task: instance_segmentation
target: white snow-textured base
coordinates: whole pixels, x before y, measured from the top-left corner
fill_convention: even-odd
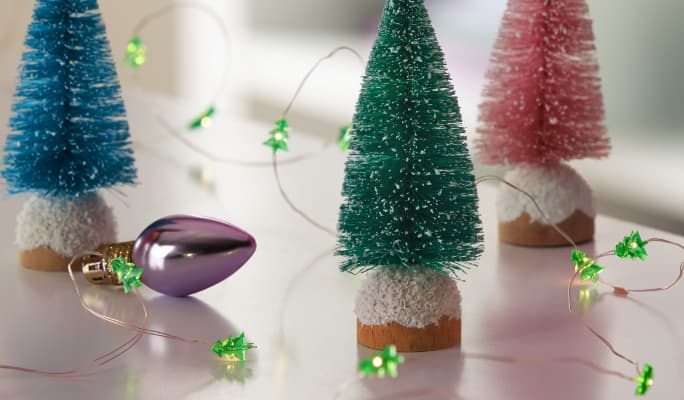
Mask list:
[[[531,194],[535,199],[549,220],[545,220],[527,196],[503,184],[500,187],[497,204],[498,210],[498,217],[500,222],[510,222],[517,219],[525,212],[529,215],[532,221],[544,224],[552,223],[557,224],[562,222],[571,216],[577,209],[589,217],[594,217],[596,213],[593,203],[592,190],[586,181],[570,166],[563,164],[557,164],[550,166],[525,165],[517,166],[505,174],[506,180]]]
[[[17,218],[16,241],[21,250],[31,250],[41,246],[46,246],[58,253],[67,257],[71,257],[87,250],[94,250],[102,244],[115,242],[116,236],[116,227],[112,210],[99,194],[88,194],[75,198],[65,199],[49,197],[33,196],[27,200]]]
[[[355,310],[358,320],[364,325],[383,325],[394,322],[406,327],[421,328],[439,321],[442,316],[448,316],[459,320],[461,316],[461,299],[460,292],[455,281],[448,276],[440,274],[428,269],[417,272],[412,272],[397,268],[387,268],[369,272],[357,295]]]

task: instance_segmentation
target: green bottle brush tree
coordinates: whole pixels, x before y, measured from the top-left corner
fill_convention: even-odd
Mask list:
[[[338,255],[342,256],[341,270],[353,273],[370,272],[356,300],[359,341],[369,347],[381,349],[394,343],[400,351],[428,350],[455,345],[460,341],[460,295],[454,279],[474,265],[482,250],[482,232],[478,209],[478,199],[458,103],[445,65],[444,56],[437,40],[423,0],[388,0],[368,65],[352,126],[352,139],[349,146],[338,229]]]

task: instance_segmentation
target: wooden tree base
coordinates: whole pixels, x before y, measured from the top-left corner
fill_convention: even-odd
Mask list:
[[[554,246],[568,246],[572,245],[551,226],[537,222],[532,222],[528,213],[523,213],[520,217],[510,222],[499,222],[499,237],[501,241],[511,244],[523,246],[549,247]],[[577,244],[593,240],[594,232],[594,218],[586,216],[582,211],[576,210],[570,217],[558,224],[558,227],[569,235]]]
[[[26,268],[40,271],[51,272],[63,272],[67,271],[68,265],[70,258],[64,256],[58,253],[46,246],[42,246],[31,250],[24,250],[19,253],[19,264]]]
[[[381,350],[390,344],[394,344],[399,352],[423,352],[448,348],[460,345],[461,341],[461,320],[442,316],[437,324],[432,324],[422,328],[409,328],[394,322],[384,325],[364,325],[357,320],[357,337],[358,343],[369,348]]]

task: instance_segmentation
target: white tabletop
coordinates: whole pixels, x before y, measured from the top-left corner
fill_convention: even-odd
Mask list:
[[[487,247],[477,269],[472,270],[461,285],[463,301],[463,348],[408,355],[397,380],[357,379],[357,363],[372,352],[356,345],[353,307],[356,290],[363,278],[337,272],[338,260],[329,254],[335,240],[311,227],[290,211],[278,195],[271,169],[216,166],[216,193],[207,192],[190,179],[186,167],[200,161],[154,127],[133,124],[141,185],[127,190],[126,204],[112,194],[107,196],[118,218],[121,240],[132,240],[153,220],[169,214],[186,213],[221,217],[253,233],[259,245],[254,257],[238,273],[218,285],[189,298],[175,299],[142,289],[149,303],[151,328],[189,337],[199,337],[213,340],[244,331],[258,346],[245,366],[229,370],[205,347],[146,336],[131,352],[92,375],[71,379],[47,378],[0,370],[0,399],[334,399],[401,398],[409,392],[432,388],[433,393],[417,399],[629,399],[637,385],[580,366],[563,364],[506,364],[463,357],[463,352],[526,357],[574,356],[632,375],[633,368],[614,357],[567,312],[566,285],[572,270],[569,248],[541,249],[514,247],[498,243],[494,187],[479,189]],[[0,363],[44,369],[68,369],[111,349],[130,337],[130,333],[94,318],[82,310],[66,274],[28,271],[18,266],[13,238],[14,220],[24,198],[9,198],[0,203],[0,266],[4,274],[0,282]],[[593,306],[588,318],[623,352],[655,367],[656,383],[647,398],[669,400],[681,398],[684,361],[682,352],[684,287],[664,293],[635,295],[625,300],[607,294]],[[334,146],[315,159],[282,168],[283,183],[298,205],[329,226],[335,226],[345,156]],[[660,286],[672,280],[684,253],[653,243],[649,262],[644,264],[606,260],[605,279],[627,286]],[[194,133],[202,146],[214,141],[212,148],[224,155],[269,161],[269,149],[259,146],[270,127],[221,121],[229,126],[206,133]],[[683,239],[624,221],[598,217],[596,242],[583,246],[590,254],[611,249],[617,241],[637,227],[645,237],[662,236],[682,241]],[[140,321],[141,313],[135,302],[120,292],[91,286],[85,292],[92,305],[120,318]],[[291,143],[292,155],[320,147],[320,142],[295,134]]]

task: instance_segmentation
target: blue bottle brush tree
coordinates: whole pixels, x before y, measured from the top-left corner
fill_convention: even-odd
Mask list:
[[[455,336],[450,334],[460,322],[460,296],[452,277],[459,276],[475,264],[482,251],[482,232],[478,209],[478,198],[459,107],[440,47],[423,0],[388,0],[367,68],[353,123],[353,135],[346,164],[343,197],[338,227],[338,255],[342,256],[341,270],[351,272],[372,271],[357,299],[356,311],[359,322],[359,342],[380,350],[388,344],[396,344],[399,350],[427,350],[454,345]],[[404,345],[395,340],[415,336]],[[394,337],[395,342],[374,340]],[[439,335],[449,336],[440,342]]]
[[[25,266],[46,269],[58,269],[55,256],[69,257],[81,251],[114,239],[114,224],[111,212],[97,193],[98,189],[134,183],[136,178],[133,154],[130,147],[129,130],[120,88],[105,29],[96,0],[37,0],[26,38],[9,127],[11,131],[6,140],[3,175],[10,194],[33,194],[19,217],[18,242],[24,252],[21,261]]]

